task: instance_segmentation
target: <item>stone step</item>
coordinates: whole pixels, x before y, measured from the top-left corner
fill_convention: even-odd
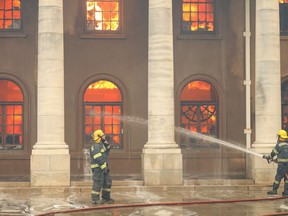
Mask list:
[[[254,185],[255,183],[256,182],[252,179],[188,179],[183,181],[183,185]]]

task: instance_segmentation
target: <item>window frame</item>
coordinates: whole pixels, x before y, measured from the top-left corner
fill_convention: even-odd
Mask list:
[[[83,11],[84,29],[84,35],[81,36],[85,39],[85,35],[92,36],[90,35],[97,37],[109,37],[109,36],[113,37],[118,36],[123,37],[123,0],[117,0],[119,3],[119,29],[115,31],[107,30],[88,30],[87,27],[87,11],[86,4],[88,0],[84,0],[83,3]],[[106,0],[102,0],[100,1],[104,1]]]
[[[124,148],[123,139],[123,121],[122,123],[121,118],[123,115],[123,102],[99,102],[84,102],[83,100],[83,139],[84,147],[87,148],[91,146],[93,141],[92,136],[91,136],[90,140],[87,141],[86,138],[86,130],[85,132],[86,126],[86,119],[85,117],[87,116],[85,112],[85,107],[88,106],[99,106],[101,110],[101,114],[103,113],[103,108],[104,110],[105,106],[119,106],[121,110],[120,117],[120,129],[119,138],[120,136],[119,144],[114,144],[113,140],[110,144],[112,149],[122,149]],[[105,128],[104,130],[106,123],[105,125],[104,119],[105,115],[100,115],[101,116],[100,123],[101,124],[100,128],[96,128],[98,129],[102,129],[105,134]],[[113,133],[108,135],[112,136],[111,137],[112,140],[114,135]],[[92,126],[93,128],[95,124],[91,124]],[[113,125],[113,124],[114,123],[110,124]]]
[[[1,100],[0,105],[2,108],[8,106],[14,106],[21,105],[22,107],[22,115],[21,113],[22,118],[22,122],[21,126],[22,132],[22,143],[20,144],[6,144],[3,131],[5,127],[3,127],[3,124],[7,125],[6,124],[3,120],[2,122],[2,134],[0,135],[2,138],[2,142],[0,145],[1,146],[0,151],[0,153],[2,153],[6,151],[11,151],[14,153],[20,151],[27,150],[27,147],[25,146],[27,133],[26,131],[28,127],[27,123],[25,120],[25,116],[27,115],[25,105],[26,101],[25,103],[26,94],[24,90],[22,89],[24,88],[21,84],[21,83],[9,78],[0,76],[0,80],[4,80],[12,82],[19,87],[19,91],[20,90],[22,94],[23,100],[22,102],[18,101],[2,101]],[[3,114],[3,110],[1,115],[2,121],[4,117],[2,116]],[[5,143],[4,145],[3,143],[4,141]],[[17,146],[19,147],[14,147]]]
[[[198,31],[200,30],[194,31],[184,31],[183,28],[183,22],[184,24],[183,17],[183,0],[181,0],[180,5],[180,35],[183,36],[217,36],[219,33],[218,16],[218,0],[212,0],[215,2],[211,3],[214,5],[214,14],[213,12],[214,18],[214,22],[213,20],[214,27],[214,31]],[[202,2],[197,2],[195,3],[199,4]],[[202,3],[206,3],[208,2],[204,2]],[[189,22],[191,22],[190,20]]]
[[[219,111],[219,98],[218,93],[215,87],[211,83],[211,82],[200,79],[194,79],[196,80],[191,80],[184,85],[179,94],[179,102],[180,108],[179,112],[180,116],[179,121],[180,128],[184,128],[185,130],[185,125],[182,120],[183,114],[182,107],[185,106],[197,106],[197,108],[201,108],[203,106],[207,106],[211,105],[215,107],[215,119],[216,117],[215,124],[215,135],[207,134],[209,136],[213,136],[217,138],[219,137],[219,120],[220,116]],[[199,101],[200,100],[181,100],[181,95],[188,84],[198,81],[204,82],[210,85],[212,91],[214,91],[215,95],[215,99]],[[219,149],[221,147],[217,144],[213,143],[209,143],[209,141],[203,141],[190,137],[182,137],[180,134],[179,140],[179,144],[182,149],[198,149],[210,147]],[[196,123],[196,132],[199,133],[199,127],[201,127],[201,123],[200,118],[198,118]],[[201,115],[200,111],[197,109],[198,113],[196,113],[197,116]],[[188,140],[186,139],[190,139],[189,143],[183,141]],[[208,119],[207,119],[203,122],[207,122]],[[193,142],[191,141],[194,140]]]
[[[17,32],[22,33],[23,31],[23,22],[24,24],[23,19],[23,1],[21,0],[19,0],[21,5],[20,8],[20,28],[18,29],[10,29],[0,28],[0,33],[19,33]],[[12,21],[13,23],[13,18]],[[5,11],[4,9],[3,11]],[[4,18],[3,20],[5,20]]]

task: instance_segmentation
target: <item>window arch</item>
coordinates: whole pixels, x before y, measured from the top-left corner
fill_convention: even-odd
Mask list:
[[[193,132],[202,133],[211,136],[218,137],[218,102],[217,93],[214,88],[210,83],[201,80],[197,80],[189,83],[182,89],[180,97],[180,107],[181,111],[180,120],[180,126]],[[207,141],[202,140],[196,140],[192,138],[182,136],[180,140],[180,145],[183,147],[203,147],[208,145]]]
[[[85,145],[90,145],[93,140],[92,135],[94,131],[100,129],[104,131],[104,133],[109,134],[111,138],[111,146],[118,149],[123,148],[122,136],[123,126],[121,121],[122,111],[122,95],[118,87],[113,83],[107,80],[100,80],[90,84],[86,89],[83,98],[84,110],[84,123]]]
[[[4,80],[0,80],[0,90],[1,94],[0,95],[0,148],[5,150],[10,149],[23,149],[23,94],[20,88],[17,84],[10,80],[6,80],[2,79]]]

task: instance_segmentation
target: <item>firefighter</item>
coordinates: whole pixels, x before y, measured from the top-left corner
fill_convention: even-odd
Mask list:
[[[103,204],[108,203],[106,204],[114,203],[114,200],[110,196],[110,192],[112,185],[112,180],[110,174],[108,159],[108,155],[110,150],[110,146],[109,141],[110,137],[104,134],[102,130],[96,130],[93,135],[94,142],[90,149],[91,167],[93,175],[92,199],[92,204]],[[100,195],[102,189],[102,200],[100,200]]]
[[[270,154],[266,156],[266,155],[262,156],[269,161],[273,161],[278,163],[277,172],[275,177],[275,181],[273,183],[272,190],[267,192],[268,195],[275,195],[277,194],[277,190],[282,179],[283,177],[284,179],[284,192],[281,194],[284,196],[288,196],[288,180],[286,175],[288,172],[288,145],[287,141],[288,137],[287,136],[287,132],[284,130],[279,130],[277,134],[277,143]],[[274,157],[277,156],[275,160]]]

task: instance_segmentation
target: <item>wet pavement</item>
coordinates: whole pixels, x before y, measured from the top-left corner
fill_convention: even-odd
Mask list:
[[[278,196],[271,197],[267,197],[266,192],[271,188],[268,186],[246,185],[243,183],[235,181],[232,184],[225,182],[221,185],[204,185],[205,183],[193,185],[162,187],[142,186],[140,182],[132,181],[127,183],[119,182],[112,188],[111,197],[116,200],[115,204],[109,205],[102,205],[96,206],[91,204],[91,183],[74,182],[71,187],[56,187],[48,188],[30,187],[28,183],[4,183],[0,184],[0,215],[20,215],[33,216],[40,215],[73,216],[79,215],[90,216],[94,215],[113,216],[123,215],[124,216],[170,216],[174,215],[179,216],[211,216],[232,216],[277,215],[288,215],[288,199],[281,197],[281,190],[278,191]]]

